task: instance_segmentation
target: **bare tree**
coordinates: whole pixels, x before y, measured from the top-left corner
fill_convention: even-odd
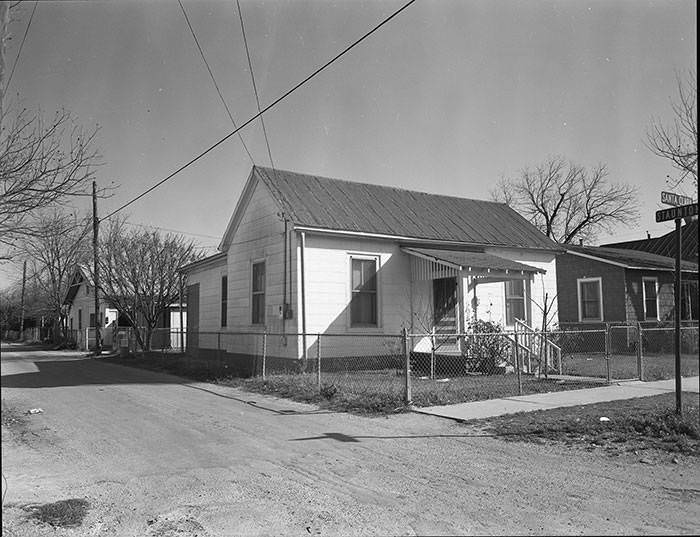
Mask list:
[[[91,229],[89,219],[54,210],[38,216],[35,234],[22,243],[22,255],[32,262],[38,285],[44,298],[46,314],[53,329],[54,337],[57,337],[61,329],[65,329],[65,313],[62,306],[68,290],[76,265],[87,262],[90,257],[89,245],[86,239]]]
[[[157,231],[125,229],[124,220],[115,219],[110,221],[100,241],[99,254],[100,288],[103,297],[129,319],[134,328],[138,343],[144,350],[150,350],[153,331],[156,327],[160,318],[170,305],[177,302],[179,286],[178,268],[202,257],[201,253],[192,242],[178,235],[170,234],[164,235]]]
[[[630,226],[638,220],[638,194],[636,188],[626,184],[614,184],[609,181],[607,168],[603,163],[587,169],[559,156],[549,158],[534,168],[523,168],[519,177],[512,179],[503,178],[491,194],[493,199],[507,204],[519,212],[550,238],[559,243],[572,243],[579,240],[593,241],[599,232],[608,231],[619,225]]]
[[[685,80],[681,75],[677,75],[677,94],[675,100],[671,100],[672,118],[671,123],[665,123],[657,118],[652,118],[651,123],[647,131],[645,145],[656,155],[667,159],[680,174],[674,179],[669,177],[668,184],[673,188],[687,182],[697,191],[698,185],[698,167],[697,92],[697,79],[695,70],[690,70]]]
[[[88,133],[73,120],[70,113],[64,110],[57,112],[49,123],[45,123],[41,116],[22,109],[2,131],[0,137],[0,245],[6,249],[15,246],[17,239],[35,235],[41,231],[41,219],[36,219],[38,212],[69,197],[88,195],[95,168],[99,161],[99,155],[95,147],[97,128]]]

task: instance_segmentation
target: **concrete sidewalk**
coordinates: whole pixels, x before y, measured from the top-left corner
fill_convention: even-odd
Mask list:
[[[589,404],[608,401],[658,395],[675,391],[675,380],[663,380],[653,382],[631,381],[602,387],[519,396],[450,405],[427,407],[412,407],[413,411],[420,413],[458,420],[469,420],[480,419],[515,413]],[[682,378],[682,391],[700,393],[700,376]]]

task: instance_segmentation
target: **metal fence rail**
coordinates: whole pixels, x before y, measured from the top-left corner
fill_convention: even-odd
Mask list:
[[[162,359],[178,363],[211,379],[230,376],[272,378],[305,385],[329,397],[341,393],[346,397],[362,397],[377,396],[427,405],[593,386],[628,379],[655,380],[674,376],[673,328],[605,324],[599,328],[560,330],[544,333],[534,330],[523,330],[448,334],[432,333],[370,334],[227,332],[196,331],[188,333],[184,349],[179,343],[179,330],[163,329],[161,334],[154,333],[153,342],[163,342],[158,350]],[[682,375],[698,375],[698,326],[683,327]]]

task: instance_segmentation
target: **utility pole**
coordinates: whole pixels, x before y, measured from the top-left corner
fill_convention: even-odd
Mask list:
[[[676,412],[680,417],[682,414],[682,404],[681,385],[682,381],[681,374],[681,298],[682,276],[681,268],[682,232],[682,220],[678,217],[675,221],[676,227],[676,251],[675,266],[674,309],[675,333],[674,331],[675,363],[675,388]]]
[[[23,341],[24,337],[24,324],[25,302],[26,276],[26,270],[27,264],[26,259],[23,264],[23,273],[21,294],[20,317],[20,340]]]
[[[101,334],[100,332],[101,326],[99,298],[99,283],[98,260],[98,236],[99,222],[97,214],[97,196],[96,181],[93,181],[92,186],[93,216],[93,263],[94,279],[93,284],[95,313],[94,317],[95,321],[95,355],[101,356],[102,347]]]

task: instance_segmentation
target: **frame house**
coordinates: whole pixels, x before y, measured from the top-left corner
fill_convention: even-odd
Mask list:
[[[589,328],[606,323],[655,325],[659,323],[673,321],[675,299],[674,294],[674,281],[675,259],[635,249],[568,245],[566,253],[557,258],[557,282],[559,293],[559,325],[570,327]],[[698,264],[682,260],[681,317],[684,321],[698,321]]]
[[[244,335],[268,333],[266,355],[272,359],[293,360],[315,357],[318,335],[335,336],[323,340],[324,357],[399,355],[401,347],[388,349],[380,336],[397,337],[404,328],[411,333],[464,333],[475,319],[487,320],[512,329],[517,323],[541,328],[544,296],[555,303],[552,314],[556,320],[556,255],[564,251],[506,204],[423,193],[370,184],[358,183],[254,166],[225,232],[217,254],[181,268],[187,278],[188,344],[201,350],[221,348],[230,354],[248,356],[259,354],[259,338]],[[412,337],[415,352],[430,352],[430,337]],[[459,337],[439,352],[459,354]]]
[[[85,350],[95,348],[95,308],[94,295],[95,289],[90,272],[85,266],[78,266],[75,271],[63,303],[66,314],[67,329],[80,349]],[[171,347],[175,348],[180,346],[179,329],[180,325],[179,304],[174,304],[162,315],[152,342],[153,348],[166,347]],[[125,328],[129,326],[128,320],[102,296],[100,296],[100,311],[97,319],[102,329],[101,334],[104,348],[116,346],[115,333],[118,328]],[[183,321],[187,320],[186,304],[183,304]],[[157,330],[165,328],[170,330],[166,330]]]

